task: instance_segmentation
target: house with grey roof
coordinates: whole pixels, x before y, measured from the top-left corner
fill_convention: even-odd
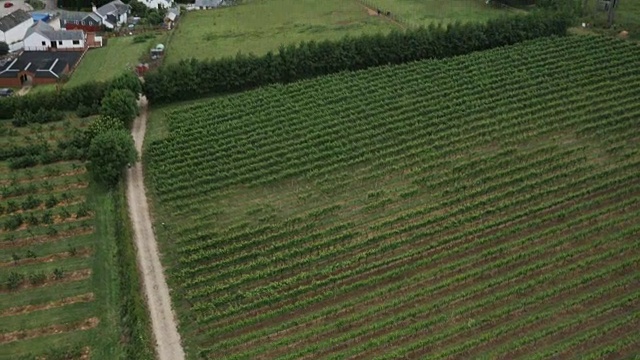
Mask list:
[[[0,19],[0,41],[4,42],[8,44],[13,44],[22,41],[28,29],[33,25],[34,21],[31,15],[22,9],[19,9],[1,18]]]
[[[61,10],[59,19],[60,23],[60,27],[69,30],[83,30],[87,32],[96,32],[102,30],[102,18],[96,14],[91,12],[62,11]]]
[[[61,50],[72,51],[84,51],[86,43],[86,33],[82,30],[60,30],[56,31],[53,27],[41,21],[39,21],[28,29],[24,41],[24,47],[25,51],[57,51]]]
[[[115,0],[104,5],[99,8],[93,7],[93,13],[99,16],[102,20],[103,25],[107,28],[112,29],[116,28],[122,25],[127,23],[127,17],[130,12],[131,7],[119,0]]]
[[[187,8],[190,9],[197,9],[195,10],[211,9],[224,6],[226,5],[224,0],[195,0],[194,4],[190,7]]]

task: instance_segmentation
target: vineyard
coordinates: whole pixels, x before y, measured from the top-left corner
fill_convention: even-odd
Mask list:
[[[55,156],[51,155],[73,130],[84,128],[91,119],[72,119],[44,124],[39,123],[15,126],[16,120],[0,122],[0,145],[4,151],[3,155],[22,152],[25,146],[36,146],[38,153],[8,159],[0,163],[0,359],[20,360],[47,359],[117,359],[123,350],[116,345],[125,338],[118,328],[119,308],[118,272],[115,244],[111,222],[115,222],[112,198],[89,185],[89,176],[82,161],[57,161]],[[16,169],[10,165],[26,157],[32,157],[37,164],[49,159],[45,164]]]
[[[186,347],[191,358],[232,359],[277,359],[520,358],[619,358],[640,353],[640,222],[640,94],[640,49],[636,44],[599,37],[547,38],[460,57],[346,73],[219,98],[165,111],[166,137],[152,139],[148,149],[149,185],[155,199],[156,229],[161,242]]]

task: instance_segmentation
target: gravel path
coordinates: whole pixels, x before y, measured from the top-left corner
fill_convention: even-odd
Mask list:
[[[151,317],[153,331],[156,342],[156,351],[159,360],[181,360],[185,358],[180,336],[177,330],[176,318],[172,310],[168,286],[164,276],[157,245],[152,226],[144,185],[142,164],[139,160],[135,165],[127,170],[127,198],[130,216],[134,231],[134,236],[137,249],[137,256],[138,266],[142,273],[144,290]],[[146,129],[147,111],[147,99],[143,97],[139,100],[140,114],[134,121],[132,133],[138,153],[142,155],[142,146]]]

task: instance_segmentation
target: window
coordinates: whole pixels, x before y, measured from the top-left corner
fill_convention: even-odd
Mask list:
[[[85,25],[85,22],[83,21],[81,21],[81,25]]]
[[[58,41],[58,45],[62,45],[64,43],[62,41]]]
[[[78,40],[73,40],[73,45],[79,45],[80,43],[80,41]]]
[[[44,41],[41,42],[42,46],[46,46],[46,42]]]
[[[76,19],[75,24],[78,25],[79,23],[78,19],[77,21]]]

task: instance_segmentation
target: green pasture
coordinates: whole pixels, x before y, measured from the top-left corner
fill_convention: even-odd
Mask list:
[[[339,39],[347,35],[357,35],[367,33],[387,32],[399,26],[385,19],[370,15],[360,2],[348,0],[255,0],[242,5],[224,8],[189,12],[184,14],[169,43],[166,58],[167,63],[176,62],[182,59],[195,58],[201,59],[234,56],[239,52],[260,55],[277,50],[280,46],[305,41],[314,40],[318,41]]]

